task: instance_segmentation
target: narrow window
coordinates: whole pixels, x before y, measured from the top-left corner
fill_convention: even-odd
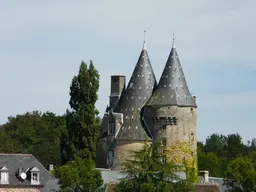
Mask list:
[[[30,170],[31,174],[31,184],[34,185],[39,185],[40,183],[40,170],[36,167],[34,167]]]
[[[110,130],[111,135],[114,135],[115,133],[115,123],[113,121],[111,124],[111,132]]]
[[[0,169],[1,175],[0,173],[1,179],[1,184],[9,184],[9,170],[4,166]]]
[[[166,138],[165,136],[162,140],[163,147],[164,146],[166,146]]]
[[[166,164],[166,156],[162,156],[162,163],[165,164]]]
[[[9,180],[8,177],[8,172],[1,172],[1,184],[8,184],[9,183],[8,180]]]
[[[109,158],[108,156],[109,161],[109,165],[110,167],[113,166],[114,160],[114,155],[113,151],[109,151]]]

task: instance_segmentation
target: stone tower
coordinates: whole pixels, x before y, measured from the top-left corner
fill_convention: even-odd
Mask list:
[[[162,140],[162,144],[169,148],[179,146],[184,149],[185,145],[187,146],[183,153],[179,152],[178,159],[196,159],[196,150],[197,146],[196,135],[196,110],[197,106],[195,101],[195,97],[192,96],[188,88],[178,55],[173,41],[173,45],[164,69],[161,76],[158,84],[152,95],[143,108],[141,114],[141,120],[144,127],[150,131],[154,140]],[[162,161],[166,161],[165,156]]]
[[[142,108],[151,96],[155,88],[157,83],[145,45],[145,41],[144,40],[143,48],[141,52],[137,63],[128,84],[127,88],[125,88],[125,80],[123,76],[112,76],[111,85],[110,105],[107,109],[102,121],[101,130],[101,138],[98,143],[97,148],[97,167],[117,169],[120,169],[121,163],[129,157],[129,151],[140,149],[144,141],[151,138],[150,132],[141,125],[140,116]]]

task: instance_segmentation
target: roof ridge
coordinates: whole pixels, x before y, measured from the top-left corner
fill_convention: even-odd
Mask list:
[[[34,156],[32,154],[28,154],[16,153],[0,153],[0,155],[19,155],[23,156],[21,155],[26,156]]]

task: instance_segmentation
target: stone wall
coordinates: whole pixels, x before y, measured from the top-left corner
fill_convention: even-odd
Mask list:
[[[164,118],[158,122],[153,123],[152,130],[154,139],[165,141],[165,145],[169,152],[166,158],[170,160],[173,160],[178,163],[186,164],[187,171],[189,171],[190,179],[195,182],[197,181],[197,150],[196,127],[196,108],[171,106],[165,106],[167,107],[155,108],[154,116],[160,118],[160,117]],[[164,122],[168,121],[163,119],[168,117],[177,117],[177,125],[164,125]],[[163,124],[160,122],[163,121]]]
[[[142,149],[143,143],[143,141],[125,140],[116,140],[116,146],[114,150],[114,165],[112,169],[115,170],[119,170],[121,169],[121,165],[125,160],[130,158],[131,153],[129,152],[132,150],[138,150]]]
[[[157,108],[155,112],[156,117],[177,117],[177,125],[167,125],[165,129],[160,125],[153,125],[154,134],[154,138],[161,139],[166,136],[166,146],[168,147],[172,147],[174,143],[181,142],[187,142],[196,153],[197,144],[196,135],[196,108],[187,107],[183,107],[171,106],[169,107],[165,107]]]

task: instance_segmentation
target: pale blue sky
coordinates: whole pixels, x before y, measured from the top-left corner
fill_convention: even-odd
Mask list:
[[[147,0],[132,0],[126,1],[114,0],[82,1],[46,0],[42,1],[26,0],[0,0],[0,86],[1,90],[0,111],[0,124],[5,123],[8,116],[35,110],[45,111],[49,110],[58,114],[63,114],[68,107],[69,95],[69,86],[73,75],[77,74],[81,60],[89,61],[91,59],[101,74],[101,82],[97,106],[102,115],[108,102],[108,97],[110,89],[110,75],[126,75],[128,81],[136,63],[142,47],[143,37],[143,31],[147,29],[147,46],[152,65],[158,81],[162,72],[172,44],[172,34],[175,27],[177,49],[191,93],[197,95],[198,111],[198,139],[202,140],[213,133],[221,133],[226,134],[239,132],[245,141],[256,137],[255,119],[256,95],[255,73],[256,69],[256,41],[255,10],[256,4],[255,0],[240,1],[236,0],[163,0],[159,1]]]

